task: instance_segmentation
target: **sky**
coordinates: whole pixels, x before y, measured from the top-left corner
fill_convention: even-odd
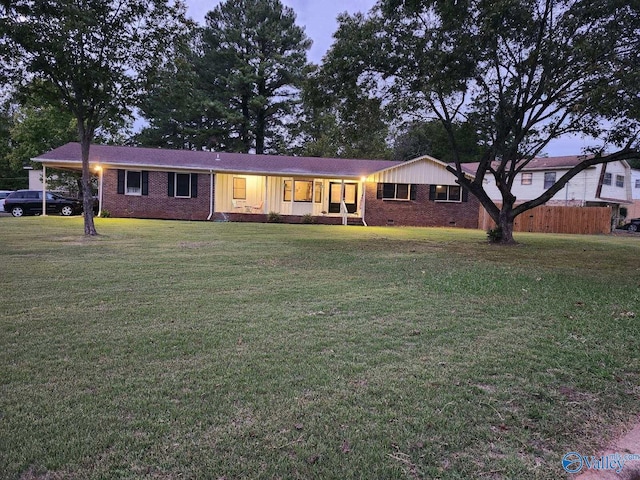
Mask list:
[[[367,13],[374,5],[377,0],[282,0],[282,3],[295,11],[298,25],[304,28],[307,36],[314,41],[309,53],[309,60],[315,63],[319,63],[333,41],[332,35],[337,29],[337,16],[345,11],[351,14],[358,12]],[[221,0],[186,0],[187,9],[187,15],[199,24],[203,24],[206,13],[214,9],[217,4],[221,3]]]
[[[337,29],[337,17],[340,13],[347,12],[351,14],[359,12],[367,13],[375,4],[377,0],[282,0],[283,4],[293,9],[296,14],[297,24],[305,29],[306,34],[313,42],[308,57],[310,61],[317,64],[321,63],[323,57],[333,42],[333,34]],[[566,137],[552,141],[543,153],[549,156],[578,155],[590,142],[577,137]],[[206,13],[214,9],[222,0],[186,0],[187,10],[187,15],[199,24],[203,24]]]

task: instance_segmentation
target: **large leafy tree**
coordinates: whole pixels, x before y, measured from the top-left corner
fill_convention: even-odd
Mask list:
[[[327,61],[322,67],[312,67],[303,85],[302,92],[302,103],[299,111],[295,134],[296,147],[293,152],[309,156],[348,158],[364,158],[385,159],[392,155],[387,143],[389,132],[388,118],[379,98],[368,98],[365,91],[355,85],[344,82],[339,72],[333,69],[331,61]]]
[[[425,122],[416,121],[408,123],[396,137],[394,141],[393,156],[395,160],[406,161],[424,155],[430,155],[445,162],[454,162],[457,155],[461,162],[475,162],[482,154],[482,148],[479,143],[478,134],[470,123],[453,124],[452,128],[458,141],[456,153],[452,150],[447,130],[443,127],[442,123],[436,120]]]
[[[551,199],[577,173],[595,164],[635,157],[638,145],[640,38],[640,3],[623,0],[466,0],[454,2],[447,0],[381,0],[370,15],[343,19],[340,26],[342,42],[360,41],[359,48],[350,47],[359,55],[346,59],[358,75],[360,84],[370,84],[372,94],[385,99],[402,114],[440,121],[446,131],[456,165],[450,169],[460,183],[476,196],[500,228],[503,243],[513,243],[513,223],[516,216]],[[570,134],[584,135],[596,139],[581,162],[536,199],[520,203],[511,191],[516,177],[531,160],[544,151],[552,140]],[[466,121],[473,126],[483,147],[474,180],[466,179],[461,164],[463,159],[460,135],[454,126]],[[500,202],[493,202],[482,187],[486,175],[493,175],[502,197]],[[371,32],[364,36],[357,32]]]
[[[299,100],[299,89],[307,65],[306,53],[311,45],[302,28],[296,25],[296,16],[292,9],[284,6],[279,0],[229,0],[220,4],[206,16],[206,25],[202,33],[202,56],[198,65],[198,72],[203,90],[210,100],[208,117],[218,116],[223,119],[225,137],[220,139],[218,149],[262,153],[273,152],[281,142],[288,118]]]
[[[82,177],[84,212],[84,230],[86,235],[97,235],[94,224],[90,184],[89,157],[90,145],[98,130],[116,120],[130,115],[132,106],[138,101],[150,72],[155,69],[175,35],[183,25],[184,7],[181,3],[169,4],[164,0],[16,0],[1,3],[0,33],[2,37],[1,62],[30,83],[37,78],[44,87],[42,93],[52,105],[62,106],[75,117],[82,154]]]

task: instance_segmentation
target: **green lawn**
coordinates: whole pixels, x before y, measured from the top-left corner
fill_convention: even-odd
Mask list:
[[[516,235],[521,245],[507,248],[487,245],[484,232],[446,229],[376,228],[304,225],[208,223],[97,219],[98,238],[83,239],[81,218],[13,218],[0,218],[0,470],[2,478],[31,478],[394,479],[550,479],[565,478],[560,459],[569,450],[592,454],[640,412],[640,241],[633,237]]]

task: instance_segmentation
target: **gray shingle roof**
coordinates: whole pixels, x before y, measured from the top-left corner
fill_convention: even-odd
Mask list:
[[[567,169],[574,167],[586,159],[591,158],[591,156],[581,156],[574,155],[570,156],[542,157],[532,159],[522,171],[542,170]],[[475,174],[479,165],[478,161],[471,163],[462,164],[464,171],[471,171]],[[498,167],[498,162],[494,162],[494,166]]]
[[[325,158],[315,157],[301,157],[270,155],[260,155],[237,153],[176,150],[122,146],[92,145],[90,151],[90,163],[115,168],[134,168],[168,170],[173,169],[182,170],[224,172],[255,174],[289,175],[294,176],[311,175],[320,177],[359,178],[383,169],[398,165],[403,162],[379,160]],[[79,166],[81,162],[80,144],[72,142],[32,159],[46,165],[57,166]]]

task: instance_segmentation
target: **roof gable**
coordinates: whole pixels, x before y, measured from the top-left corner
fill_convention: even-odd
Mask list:
[[[448,164],[428,155],[425,155],[414,159],[394,165],[390,166],[371,175],[369,179],[370,181],[386,183],[404,183],[427,184],[456,184],[456,176],[447,170]],[[473,179],[473,174],[465,170],[465,175]]]

